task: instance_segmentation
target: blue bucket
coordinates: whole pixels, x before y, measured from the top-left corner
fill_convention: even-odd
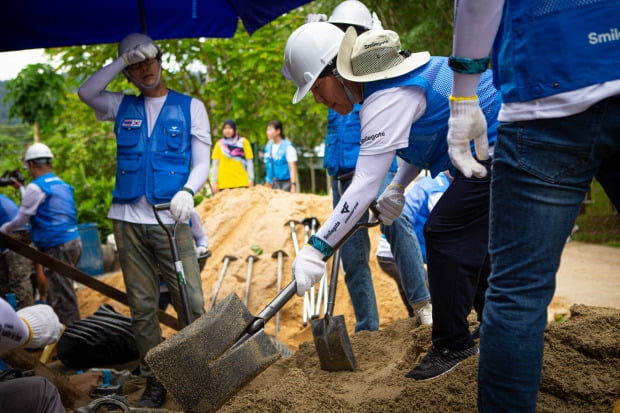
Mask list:
[[[78,228],[83,246],[82,254],[77,266],[78,269],[92,276],[95,275],[99,275],[104,273],[104,268],[103,255],[96,223],[86,223],[82,224],[78,224]]]

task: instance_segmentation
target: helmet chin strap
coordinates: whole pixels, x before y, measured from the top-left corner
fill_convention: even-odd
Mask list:
[[[354,96],[353,93],[343,80],[345,80],[338,72],[337,68],[333,68],[333,74],[336,78],[342,85],[344,89],[346,95],[350,102],[354,105],[357,103],[359,103]]]
[[[155,89],[160,85],[161,81],[162,68],[160,66],[159,68],[156,81],[153,85],[146,85],[138,81],[125,70],[124,71],[131,80],[137,86],[141,89],[151,90]]]

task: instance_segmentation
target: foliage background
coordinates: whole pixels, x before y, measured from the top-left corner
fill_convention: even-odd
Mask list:
[[[297,105],[290,103],[296,87],[280,75],[284,45],[291,32],[303,23],[308,13],[321,13],[329,15],[340,0],[316,0],[287,13],[249,36],[241,25],[232,39],[181,39],[158,42],[164,51],[164,77],[168,87],[203,100],[207,106],[214,142],[219,137],[223,121],[229,117],[235,119],[242,134],[261,147],[266,141],[265,130],[267,122],[277,118],[283,122],[286,134],[296,144],[299,153],[313,154],[312,149],[323,141],[326,124],[326,108],[313,102],[312,97],[307,97]],[[96,222],[102,237],[111,232],[111,224],[105,217],[110,205],[115,172],[115,146],[111,122],[97,122],[93,111],[77,99],[76,90],[85,79],[116,57],[116,44],[46,49],[47,53],[60,62],[54,69],[64,76],[68,92],[59,113],[50,121],[41,125],[41,141],[49,145],[55,154],[54,169],[59,176],[74,186],[80,222]],[[451,47],[452,1],[445,0],[405,2],[389,0],[364,2],[370,9],[377,12],[385,27],[399,32],[404,48],[429,50],[434,54],[447,54]],[[0,127],[0,140],[3,156],[0,160],[0,172],[21,167],[21,157],[27,144],[32,142],[32,130],[21,125]],[[123,76],[119,76],[109,85],[108,90],[120,90],[137,93]],[[313,165],[320,168],[320,162],[310,156],[300,158],[299,168],[304,170]],[[0,190],[17,200],[17,193],[10,187]],[[307,184],[301,187],[306,191],[314,189]]]

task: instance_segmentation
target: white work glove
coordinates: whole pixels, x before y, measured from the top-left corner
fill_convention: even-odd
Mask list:
[[[479,105],[478,97],[468,98],[449,101],[450,107],[449,129],[447,137],[449,155],[454,166],[462,172],[468,178],[473,175],[479,178],[485,177],[487,172],[485,167],[476,161],[471,152],[470,145],[470,140],[474,140],[477,158],[483,160],[488,159],[488,150],[487,123],[483,113]]]
[[[380,196],[377,201],[376,208],[379,213],[378,219],[385,225],[391,225],[401,214],[405,204],[404,187],[399,184],[390,184]]]
[[[293,264],[293,277],[296,281],[297,295],[302,296],[315,284],[320,281],[326,270],[326,263],[323,261],[324,255],[312,246],[306,244],[299,252]]]
[[[9,225],[10,222],[7,222],[3,224],[0,228],[0,232],[7,234],[8,234],[8,230],[7,229]]]
[[[307,15],[304,24],[308,23],[317,22],[327,22],[327,16],[324,14],[312,14],[312,13]]]
[[[208,250],[207,246],[203,244],[200,245],[195,248],[196,257],[198,258],[205,254]]]
[[[157,57],[159,50],[156,45],[150,43],[148,44],[140,44],[121,55],[122,59],[126,66],[142,62],[148,59],[153,59]]]
[[[38,304],[26,307],[17,311],[17,316],[29,326],[30,336],[24,347],[31,349],[37,349],[58,341],[64,328],[51,306],[44,304]]]
[[[177,220],[183,222],[188,221],[194,208],[194,197],[188,191],[182,190],[176,193],[172,199],[170,203],[170,211],[173,217]]]

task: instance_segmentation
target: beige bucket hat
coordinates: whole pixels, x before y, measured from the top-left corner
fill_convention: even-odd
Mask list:
[[[340,45],[337,57],[337,68],[340,75],[347,80],[358,82],[366,82],[397,77],[410,72],[426,64],[430,59],[430,53],[426,51],[412,54],[406,57],[399,53],[402,49],[398,34],[389,30],[372,30],[364,32],[358,36],[354,28],[349,26]]]

